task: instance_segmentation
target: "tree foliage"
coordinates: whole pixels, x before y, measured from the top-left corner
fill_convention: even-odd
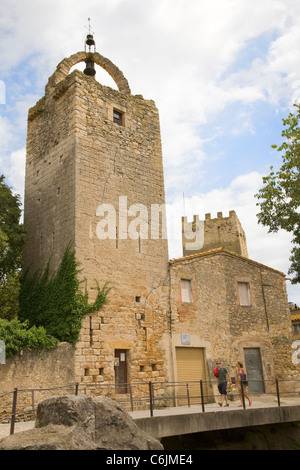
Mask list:
[[[10,357],[21,351],[23,349],[36,350],[40,351],[44,349],[54,349],[58,342],[59,341],[54,338],[47,335],[46,330],[42,327],[32,326],[30,329],[27,321],[23,323],[16,319],[10,321],[5,319],[0,319],[0,338],[5,344],[5,349],[6,357]]]
[[[45,349],[55,347],[58,341],[67,341],[75,346],[81,327],[81,320],[86,314],[91,313],[100,308],[106,300],[109,289],[106,284],[101,290],[97,284],[98,293],[95,302],[89,303],[87,288],[82,292],[81,283],[78,279],[79,270],[74,251],[66,250],[58,270],[54,274],[50,270],[50,260],[43,274],[37,273],[30,277],[28,273],[21,274],[22,249],[26,239],[24,227],[20,224],[21,210],[20,196],[12,194],[11,189],[6,185],[3,174],[0,178],[0,340],[4,341],[7,357],[11,356],[25,348],[32,349]]]
[[[271,166],[269,175],[263,178],[264,187],[255,195],[259,201],[256,205],[260,206],[260,211],[257,215],[259,223],[269,227],[269,232],[276,232],[280,229],[292,233],[293,237],[292,241],[294,246],[291,251],[291,255],[290,259],[291,263],[289,273],[295,275],[291,282],[295,284],[300,282],[300,174],[300,105],[295,103],[296,113],[290,113],[286,119],[282,119],[284,127],[282,134],[284,140],[280,146],[272,145],[272,147],[281,153],[283,164],[279,170],[275,171],[273,166]]]
[[[25,231],[24,226],[20,224],[21,210],[20,195],[13,195],[11,188],[4,182],[5,177],[1,174],[0,179],[0,281],[4,277],[12,273],[15,273],[21,266],[22,251],[25,240]]]
[[[109,289],[106,284],[101,290],[97,284],[98,293],[95,301],[90,304],[89,302],[87,290],[81,291],[81,283],[78,278],[79,270],[74,251],[67,247],[57,272],[51,274],[50,267],[50,260],[42,274],[38,272],[31,276],[25,273],[21,280],[20,303],[20,308],[19,317],[21,321],[27,320],[30,326],[42,326],[46,329],[47,333],[62,341],[66,341],[75,345],[79,335],[82,319],[86,314],[91,313],[97,310],[105,303]]]
[[[5,183],[5,179],[3,175],[0,176],[0,318],[12,319],[17,316],[18,309],[19,289],[19,277],[21,265],[22,250],[25,240],[25,231],[24,226],[20,223],[21,213],[21,204],[19,195],[13,195],[11,188]]]
[[[0,284],[0,318],[11,320],[14,318],[17,318],[18,314],[19,306],[20,277],[20,276],[20,271],[10,274],[3,278]]]

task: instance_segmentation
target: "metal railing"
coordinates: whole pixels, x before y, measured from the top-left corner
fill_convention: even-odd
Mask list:
[[[108,397],[115,400],[130,411],[143,410],[149,410],[149,416],[153,418],[154,410],[158,410],[181,406],[190,407],[195,405],[205,413],[208,406],[216,403],[221,395],[215,395],[211,381],[201,381],[177,382],[157,382],[153,381],[137,382],[123,384],[122,389],[123,393],[119,393],[118,385],[114,383],[103,384],[95,383],[74,383],[58,387],[25,389],[16,388],[12,391],[0,395],[0,417],[2,408],[7,410],[8,406],[1,406],[1,399],[5,399],[6,404],[9,396],[11,396],[11,411],[0,419],[0,425],[2,421],[10,422],[10,434],[14,434],[16,424],[19,415],[27,409],[27,418],[22,420],[35,420],[36,405],[46,398],[63,394],[85,394],[97,397]],[[281,398],[291,396],[296,397],[296,404],[300,403],[300,380],[280,380],[276,378],[272,380],[263,382],[265,389],[269,389],[267,393],[261,393],[249,392],[253,399],[256,395],[265,397],[272,396],[276,401],[278,406],[282,405]],[[246,409],[245,390],[241,386],[240,391],[234,390],[227,394],[230,401],[240,398],[242,409]],[[256,384],[249,382],[249,391]]]

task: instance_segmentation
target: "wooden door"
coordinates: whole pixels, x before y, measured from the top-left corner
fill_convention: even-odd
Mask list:
[[[117,349],[115,351],[114,367],[115,373],[115,389],[117,394],[127,393],[127,350]]]

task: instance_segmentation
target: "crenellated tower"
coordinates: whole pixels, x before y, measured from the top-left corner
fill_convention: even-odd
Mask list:
[[[246,238],[244,231],[238,218],[234,210],[229,212],[229,217],[223,217],[222,211],[217,213],[217,218],[211,218],[211,214],[205,214],[205,220],[199,220],[199,215],[194,215],[192,222],[188,222],[186,217],[182,217],[182,238],[183,256],[209,251],[209,250],[222,247],[235,253],[248,257]]]

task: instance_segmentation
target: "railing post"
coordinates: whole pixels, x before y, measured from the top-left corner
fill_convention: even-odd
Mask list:
[[[34,421],[35,417],[35,410],[34,395],[34,389],[31,390],[32,398],[32,418]]]
[[[277,396],[278,406],[281,406],[280,401],[279,386],[279,382],[277,378],[275,379],[276,387],[276,392]]]
[[[132,387],[130,383],[129,386],[130,397],[131,405],[131,411],[134,411],[133,396],[132,391]]]
[[[11,419],[10,435],[14,434],[15,422],[16,416],[17,398],[18,389],[16,388],[15,387],[13,394],[12,410]]]
[[[75,394],[77,397],[78,393],[79,385],[78,381],[75,385]]]
[[[201,400],[202,408],[202,412],[205,412],[204,403],[203,385],[202,379],[201,381],[200,379],[200,384]]]
[[[244,385],[243,380],[241,380],[241,391],[242,401],[243,409],[245,409],[246,408],[245,403],[244,388],[243,389]]]
[[[190,399],[189,390],[189,386],[187,382],[186,386],[187,390],[187,397],[188,403],[188,407],[190,407]]]
[[[150,408],[150,416],[153,417],[153,405],[152,388],[152,383],[153,382],[149,381],[149,392]]]

